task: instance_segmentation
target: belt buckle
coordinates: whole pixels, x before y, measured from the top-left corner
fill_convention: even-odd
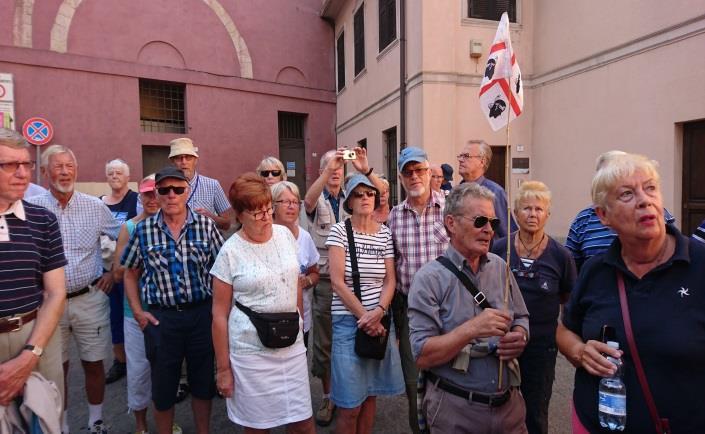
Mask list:
[[[175,309],[177,312],[181,312],[185,310],[185,309],[182,304],[177,304],[175,305]]]
[[[18,315],[15,315],[7,319],[8,324],[13,322],[13,321],[17,323],[16,327],[13,329],[9,331],[11,332],[15,332],[20,331],[24,324],[23,317]]]
[[[473,298],[477,305],[481,305],[486,299],[486,298],[485,294],[481,291],[479,291]]]

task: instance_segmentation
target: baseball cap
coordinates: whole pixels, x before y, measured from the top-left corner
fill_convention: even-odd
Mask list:
[[[170,149],[169,158],[181,155],[190,155],[198,157],[198,148],[194,146],[192,140],[188,138],[178,138],[170,141]]]
[[[347,182],[345,186],[346,197],[343,203],[343,208],[348,214],[352,214],[352,210],[348,204],[348,202],[352,195],[353,190],[360,185],[364,185],[372,189],[377,192],[375,199],[375,209],[379,206],[380,197],[379,192],[376,186],[369,180],[367,176],[358,173],[350,177]]]
[[[160,183],[163,179],[171,178],[183,180],[189,182],[183,171],[173,166],[168,166],[163,168],[156,173],[155,180],[156,184]]]
[[[138,189],[140,194],[141,193],[150,192],[155,190],[156,188],[156,184],[154,175],[150,175],[141,181]]]
[[[398,170],[402,171],[405,165],[410,162],[424,162],[428,161],[427,154],[422,149],[415,147],[407,147],[401,151],[399,156],[398,163]]]

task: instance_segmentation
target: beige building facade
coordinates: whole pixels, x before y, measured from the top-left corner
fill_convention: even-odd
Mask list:
[[[490,2],[471,0],[323,0],[321,15],[334,23],[336,47],[337,109],[336,131],[338,146],[366,142],[373,165],[393,177],[394,151],[403,145],[424,147],[433,162],[457,165],[456,156],[469,139],[484,139],[496,150],[492,170],[502,174],[505,154],[506,131],[492,132],[479,107],[478,94],[488,52],[496,31],[498,16],[492,17],[494,5],[509,5],[515,20],[510,25],[512,42],[524,79],[524,113],[510,125],[511,157],[529,165],[527,170],[516,167],[510,177],[512,189],[528,178],[544,181],[553,191],[553,207],[547,230],[558,238],[565,237],[575,213],[590,204],[589,190],[596,156],[612,148],[646,154],[660,163],[665,204],[685,232],[690,232],[705,216],[705,106],[705,1],[687,0],[666,3],[653,0],[635,2],[519,0]],[[389,39],[389,3],[394,4],[394,39],[382,49],[379,41]],[[365,23],[360,32],[360,15]],[[363,51],[364,65],[359,63]]]

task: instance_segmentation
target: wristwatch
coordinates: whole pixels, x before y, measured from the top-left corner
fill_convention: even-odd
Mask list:
[[[27,350],[32,352],[32,353],[38,357],[41,357],[44,351],[42,347],[34,345],[28,344],[23,347],[23,350]]]

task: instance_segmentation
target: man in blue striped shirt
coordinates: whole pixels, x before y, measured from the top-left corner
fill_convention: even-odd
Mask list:
[[[174,416],[174,407],[182,362],[186,360],[188,380],[191,387],[193,414],[198,433],[208,433],[212,398],[215,392],[214,373],[214,353],[211,336],[211,305],[212,293],[210,269],[224,241],[213,220],[203,215],[193,212],[187,204],[190,188],[188,180],[183,171],[174,167],[166,167],[156,174],[157,197],[162,209],[156,214],[139,223],[122,256],[121,262],[126,268],[124,279],[125,291],[136,320],[144,332],[146,355],[151,367],[152,394],[159,433],[171,432]],[[148,311],[143,310],[140,298],[149,306]]]
[[[705,243],[705,219],[696,229],[692,236],[695,239],[701,242]]]
[[[27,189],[35,162],[31,160],[27,142],[17,132],[0,127],[0,406],[7,406],[22,391],[31,371],[38,371],[47,379],[54,382],[63,398],[64,381],[61,359],[61,335],[55,332],[66,302],[66,286],[64,280],[64,267],[66,263],[59,226],[56,217],[46,209],[23,201],[22,197]]]

